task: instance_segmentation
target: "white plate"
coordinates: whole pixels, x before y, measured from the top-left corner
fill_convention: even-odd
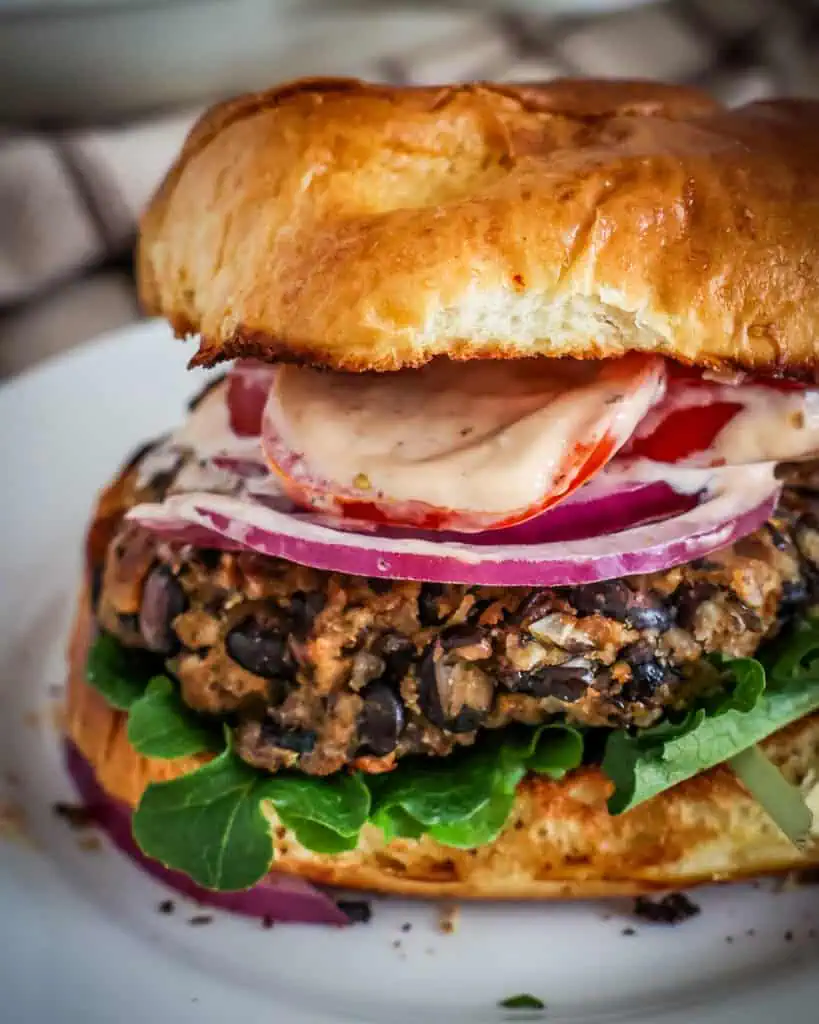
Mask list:
[[[278,926],[266,932],[255,922],[219,914],[204,928],[187,923],[196,908],[179,901],[171,917],[156,911],[165,892],[107,846],[90,852],[52,810],[53,801],[73,796],[63,774],[53,713],[63,675],[63,647],[74,598],[83,529],[94,493],[136,444],[169,428],[181,416],[185,399],[202,384],[202,375],[184,372],[187,349],[171,341],[164,326],[149,322],[115,333],[0,388],[0,428],[3,437],[0,555],[3,713],[0,723],[1,832],[12,833],[0,842],[0,1019],[20,1024],[31,1022],[164,1022],[281,1021],[290,1024],[484,1022],[533,1018],[497,1007],[499,1000],[524,991],[546,1001],[548,1022],[657,1024],[767,1024],[776,1019],[814,1021],[819,1003],[819,888],[774,892],[768,887],[739,887],[697,892],[702,915],[674,929],[631,921],[629,904],[462,906],[455,935],[442,934],[438,927],[440,908],[433,904],[376,900],[372,923],[343,931],[305,926]],[[1,825],[17,807],[25,815],[25,839]]]

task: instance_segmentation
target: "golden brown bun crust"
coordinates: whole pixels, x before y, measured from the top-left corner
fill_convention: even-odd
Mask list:
[[[688,363],[814,377],[819,301],[819,101],[780,100],[725,111],[698,90],[644,82],[568,81],[526,86],[479,84],[407,90],[346,80],[300,81],[216,106],[199,121],[143,219],[137,262],[144,308],[169,319],[178,334],[201,334],[197,365],[242,355],[300,361],[354,371],[419,366],[438,354],[456,358],[546,356],[603,357],[635,349],[662,353]]]
[[[719,768],[681,785],[620,818],[609,817],[605,805],[610,785],[598,770],[581,770],[562,783],[532,777],[519,787],[517,804],[505,832],[493,844],[470,852],[445,847],[427,838],[418,841],[398,840],[386,847],[376,829],[367,828],[357,851],[335,856],[311,854],[280,828],[274,835],[275,867],[317,882],[415,896],[488,899],[582,898],[631,894],[794,869],[819,861],[819,846],[811,858],[801,857],[779,833],[727,769]],[[126,739],[126,715],[109,707],[85,681],[85,663],[92,621],[86,597],[82,595],[69,653],[67,733],[92,766],[101,785],[110,795],[135,807],[147,784],[189,772],[203,762],[194,757],[170,761],[150,760],[136,753]],[[813,716],[779,734],[766,744],[766,750],[794,781],[803,782],[819,769],[819,716]]]

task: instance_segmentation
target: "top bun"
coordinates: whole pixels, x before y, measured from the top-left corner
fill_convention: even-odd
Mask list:
[[[725,111],[700,91],[645,82],[562,80],[543,85],[468,85],[410,90],[346,80],[309,80],[217,105],[198,122],[144,217],[137,259],[141,298],[148,312],[166,317],[179,335],[199,334],[198,365],[240,356],[295,361],[353,371],[416,367],[441,354],[456,359],[534,356],[597,358],[641,349],[719,370],[746,370],[816,379],[819,329],[819,102],[778,100]]]

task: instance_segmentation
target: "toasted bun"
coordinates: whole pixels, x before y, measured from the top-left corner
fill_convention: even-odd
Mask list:
[[[291,360],[354,371],[416,367],[439,355],[460,359],[533,356],[597,358],[637,350],[660,353],[694,365],[815,377],[819,300],[819,102],[782,100],[725,111],[699,91],[653,83],[563,80],[544,85],[470,85],[406,90],[342,79],[298,82],[216,106],[199,121],[142,221],[137,268],[145,310],[168,318],[179,335],[199,334],[198,365],[238,356]]]
[[[719,768],[681,785],[619,818],[609,816],[605,806],[611,784],[595,769],[580,770],[561,783],[531,777],[519,786],[517,802],[506,830],[494,843],[473,851],[453,850],[429,839],[397,840],[386,846],[379,831],[368,826],[356,851],[334,856],[311,854],[272,820],[276,868],[316,882],[406,895],[485,899],[551,899],[626,895],[789,870],[819,862],[819,843],[808,858],[796,852],[727,769]],[[204,759],[191,757],[168,761],[143,758],[130,746],[126,733],[126,715],[109,707],[85,681],[85,664],[92,622],[87,600],[83,594],[70,645],[66,725],[68,735],[91,764],[102,787],[113,797],[135,807],[146,785],[193,771]],[[819,716],[813,716],[778,734],[766,744],[766,751],[792,780],[812,786],[819,763]]]

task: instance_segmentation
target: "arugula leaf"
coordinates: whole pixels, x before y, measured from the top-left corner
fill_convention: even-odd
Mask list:
[[[548,725],[541,728],[538,732],[533,751],[526,761],[527,768],[539,774],[543,774],[555,780],[560,780],[570,771],[580,766],[583,760],[584,746],[583,736],[577,729],[564,725]]]
[[[110,706],[119,710],[128,710],[134,702],[142,696],[151,678],[161,671],[161,659],[141,650],[127,648],[110,635],[102,633],[96,638],[89,651],[86,672],[87,681],[102,695]]]
[[[761,662],[752,658],[720,659],[719,664],[733,684],[723,693],[708,698],[678,721],[670,720],[637,732],[613,731],[608,737],[601,770],[616,784],[609,802],[611,814],[622,813],[667,789],[716,765],[730,760],[791,723],[819,708],[819,623],[808,620],[798,625],[787,640],[782,642],[767,674]]]
[[[268,775],[243,762],[229,746],[222,754],[198,770],[171,781],[149,784],[133,817],[133,836],[143,852],[169,867],[180,870],[205,887],[224,891],[249,888],[267,874],[274,856],[269,822],[263,811],[263,804],[269,800],[283,824],[293,829],[300,841],[315,851],[333,853],[355,848],[359,831],[369,816],[371,795],[358,776],[339,775],[324,779],[292,774]]]
[[[417,835],[427,832],[438,841],[457,848],[474,848],[492,841],[502,830],[513,807],[517,785],[529,770],[559,779],[582,762],[583,737],[576,729],[563,725],[550,725],[534,729],[511,729],[447,760],[407,761],[387,776],[377,777],[382,781],[370,782],[376,813],[374,817],[388,838],[402,834]]]
[[[371,817],[371,822],[382,831],[387,842],[397,838],[418,838],[426,832],[426,826],[414,819],[401,808],[397,806],[384,807],[374,812]]]
[[[359,775],[342,772],[323,777],[283,772],[265,777],[264,798],[274,805],[277,815],[282,819],[306,821],[330,830],[340,836],[356,837],[368,819],[371,805],[371,794]]]
[[[203,716],[195,713],[184,704],[170,679],[165,676],[158,676],[150,681],[143,695],[133,702],[130,707],[127,728],[128,740],[135,750],[147,757],[171,759],[207,751],[218,752],[224,749],[225,743],[222,729]]]
[[[777,644],[769,661],[769,684],[775,686],[797,680],[812,681],[819,679],[819,617],[814,615],[799,621],[784,640]]]
[[[262,811],[265,785],[269,777],[243,762],[228,748],[219,756],[193,773],[166,782],[151,783],[146,789],[132,819],[133,836],[143,852],[166,866],[183,872],[203,887],[224,891],[250,888],[268,872],[272,858],[272,843],[268,822]]]
[[[292,830],[297,840],[306,848],[314,852],[325,854],[335,854],[355,849],[358,841],[358,835],[344,836],[330,829],[309,820],[281,814],[277,809],[278,818],[284,826]]]
[[[488,801],[472,815],[461,821],[433,826],[428,830],[432,838],[446,845],[463,849],[473,849],[491,842],[500,834],[511,812],[514,802],[517,783],[524,774],[524,768],[520,772],[509,776],[491,795]]]
[[[508,997],[499,1002],[499,1007],[507,1009],[530,1009],[541,1010],[545,1009],[545,1003],[537,997],[527,993],[523,993],[517,995]]]
[[[430,758],[412,758],[391,773],[378,777],[384,780],[372,787],[377,811],[398,807],[413,819],[427,826],[444,825],[462,821],[473,815],[489,801],[492,792],[497,766],[497,751],[484,746],[457,753],[446,759],[448,770],[444,770]]]

